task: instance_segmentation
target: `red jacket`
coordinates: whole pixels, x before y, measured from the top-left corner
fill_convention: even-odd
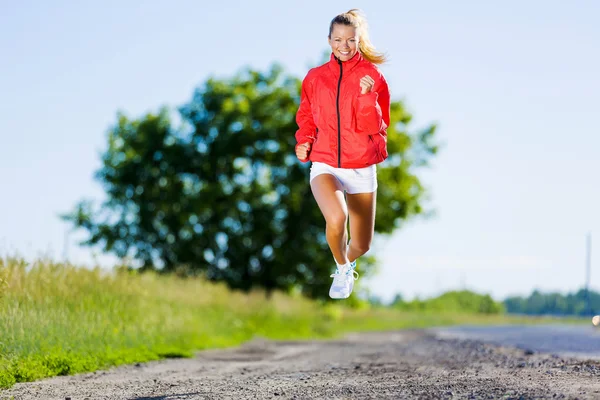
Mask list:
[[[353,58],[345,62],[340,62],[332,55],[327,63],[309,70],[302,83],[301,100],[296,119],[299,128],[295,134],[297,146],[307,142],[311,143],[308,158],[302,161],[316,161],[325,163],[338,168],[360,168],[379,163],[387,158],[387,128],[390,122],[390,96],[387,82],[377,66],[362,57],[358,51]],[[360,79],[366,75],[371,76],[375,82],[371,92],[361,95]]]

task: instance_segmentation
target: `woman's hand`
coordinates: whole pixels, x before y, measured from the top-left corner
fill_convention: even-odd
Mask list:
[[[373,78],[372,79],[369,75],[365,75],[360,81],[361,90],[361,94],[365,94],[369,93],[372,89],[375,82]]]
[[[304,161],[308,156],[309,151],[311,146],[309,142],[307,142],[296,146],[296,150],[295,148],[297,158],[301,161]]]

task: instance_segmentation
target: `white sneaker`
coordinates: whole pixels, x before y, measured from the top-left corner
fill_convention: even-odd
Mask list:
[[[338,266],[334,274],[330,275],[330,277],[334,278],[329,292],[330,297],[334,299],[344,299],[349,297],[353,290],[354,281],[358,279],[359,275],[355,270],[356,262],[342,266]]]

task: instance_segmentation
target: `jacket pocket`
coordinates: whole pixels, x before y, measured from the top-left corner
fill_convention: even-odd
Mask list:
[[[376,153],[378,159],[381,159],[381,155],[378,143],[376,143],[372,135],[369,135],[369,140],[373,147]]]

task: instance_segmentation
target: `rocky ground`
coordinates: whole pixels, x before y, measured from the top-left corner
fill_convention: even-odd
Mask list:
[[[536,353],[531,351],[499,347],[471,340],[441,339],[426,331],[415,330],[383,333],[353,334],[336,341],[277,341],[254,340],[238,348],[200,352],[194,359],[177,359],[120,367],[106,371],[67,377],[59,377],[32,383],[18,384],[10,390],[0,392],[0,399],[58,399],[62,400],[105,399],[150,400],[217,399],[503,399],[600,399],[600,361],[563,358],[557,355]]]

